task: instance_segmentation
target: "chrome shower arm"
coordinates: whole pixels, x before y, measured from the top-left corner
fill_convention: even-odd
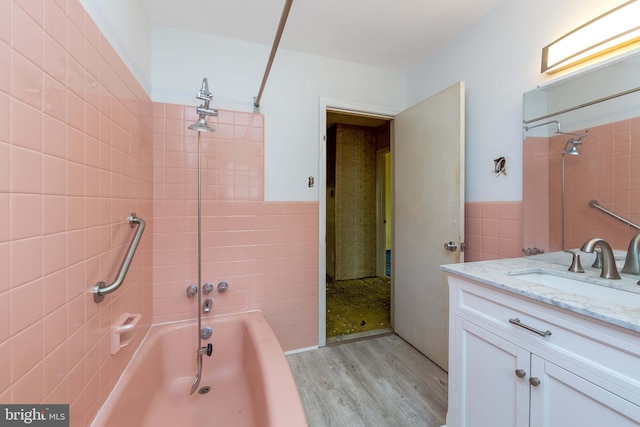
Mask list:
[[[560,124],[558,120],[553,120],[549,121],[541,123],[531,126],[524,126],[525,131],[535,128],[551,124],[555,124],[557,126],[557,130],[556,133],[559,132],[560,132]]]
[[[587,129],[584,134],[578,134],[569,132],[565,132],[561,130],[561,126],[559,120],[553,120],[541,123],[531,126],[524,126],[524,130],[527,131],[531,129],[551,124],[556,124],[556,130],[553,134],[559,134],[575,136],[579,139],[581,139],[589,135]]]
[[[581,139],[587,136],[588,136],[588,129],[586,129],[584,134],[578,134],[569,132],[565,132],[559,131],[555,133],[557,134],[570,135],[575,137],[582,142]]]

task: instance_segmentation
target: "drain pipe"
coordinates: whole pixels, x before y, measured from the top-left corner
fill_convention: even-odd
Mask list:
[[[254,99],[254,113],[259,113],[260,103],[263,92],[277,51],[292,4],[293,0],[286,0],[283,10],[270,55],[259,91],[258,95]]]

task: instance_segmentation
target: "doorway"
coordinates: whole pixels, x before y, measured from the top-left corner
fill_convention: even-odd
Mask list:
[[[374,117],[391,120],[391,154],[392,207],[391,300],[391,318],[393,331],[446,370],[448,357],[448,308],[447,279],[439,265],[463,261],[464,211],[464,175],[465,95],[464,82],[459,82],[402,111],[327,98],[320,98],[319,175],[326,174],[327,152],[326,120],[329,111]],[[326,179],[323,175],[319,180],[319,309],[319,346],[326,346],[326,270],[327,266],[326,251]]]
[[[391,332],[391,234],[390,119],[328,110],[326,117],[326,223],[326,332],[327,342],[334,342]]]

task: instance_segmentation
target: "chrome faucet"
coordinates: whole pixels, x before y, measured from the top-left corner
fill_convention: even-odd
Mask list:
[[[585,242],[582,246],[581,250],[588,253],[593,253],[597,245],[601,249],[602,257],[602,269],[600,277],[607,279],[621,279],[616,267],[615,260],[612,249],[608,243],[602,239],[598,238],[594,238]]]
[[[629,244],[624,266],[622,270],[623,273],[626,273],[638,275],[640,274],[640,261],[639,257],[640,247],[640,233],[634,236],[631,240]]]

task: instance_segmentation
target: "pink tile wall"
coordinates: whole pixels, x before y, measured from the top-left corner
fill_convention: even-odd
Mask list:
[[[640,118],[636,117],[591,128],[580,149],[581,156],[565,156],[565,245],[568,249],[580,247],[587,238],[602,236],[615,248],[626,249],[630,239],[637,231],[590,207],[589,200],[596,199],[604,207],[636,223],[640,223],[640,173],[636,166],[640,160]],[[523,192],[524,204],[524,246],[537,246],[549,251],[561,250],[562,198],[561,186],[562,157],[561,152],[569,137],[565,135],[557,135],[550,138],[526,138],[524,148],[524,187]],[[585,130],[572,131],[580,134]],[[528,181],[527,176],[536,176]]]
[[[531,249],[541,249],[546,252],[550,251],[549,236],[549,152],[548,138],[536,137],[527,137],[523,143],[523,200],[522,213],[523,235],[523,247]]]
[[[615,248],[626,250],[630,240],[638,231],[588,206],[588,202],[593,199],[598,200],[602,206],[636,223],[640,223],[640,170],[637,166],[640,159],[640,117],[589,128],[589,133],[580,147],[581,156],[565,156],[565,243],[568,248],[579,247],[589,238],[603,236]],[[550,138],[550,215],[551,221],[550,236],[559,236],[561,220],[561,151],[567,140],[567,136],[560,135]],[[551,241],[552,248],[560,249],[560,241]]]
[[[515,202],[465,202],[465,262],[518,257],[522,255],[522,204],[519,200]]]
[[[133,232],[124,219],[132,212],[152,220],[152,103],[86,13],[78,0],[0,1],[0,270],[3,274],[0,287],[0,403],[71,403],[71,426],[87,425],[111,390],[151,320],[151,242],[153,231],[151,221],[123,288],[100,304],[94,303],[89,289],[99,280],[112,280]],[[110,356],[108,328],[124,310],[144,314],[133,344],[116,356]]]
[[[220,110],[218,116],[207,119],[217,132],[201,134],[202,170],[202,280],[217,285],[221,280],[229,283],[229,291],[224,294],[213,293],[214,305],[211,315],[215,315],[258,309],[263,311],[285,350],[318,345],[318,202],[263,202],[264,155],[263,148],[263,115]],[[154,323],[195,318],[198,312],[197,298],[186,298],[186,286],[197,283],[197,165],[198,133],[186,128],[196,120],[195,107],[154,103],[154,157],[153,315]]]

